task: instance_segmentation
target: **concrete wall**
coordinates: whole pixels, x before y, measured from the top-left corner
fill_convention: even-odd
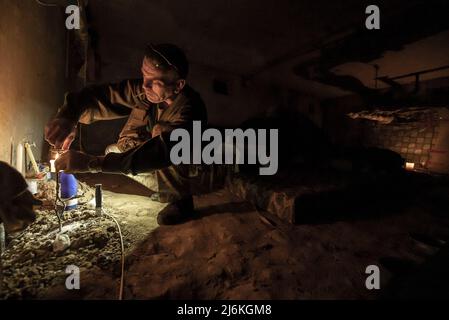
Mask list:
[[[1,63],[0,84],[0,160],[10,161],[11,139],[15,144],[22,139],[27,139],[36,143],[37,147],[34,151],[36,158],[40,159],[44,145],[43,132],[45,123],[55,112],[62,101],[65,88],[65,34],[64,15],[62,9],[58,7],[47,7],[39,6],[35,1],[27,0],[13,1],[1,0],[0,15],[0,59]]]
[[[199,65],[193,65],[190,77],[190,82],[194,88],[200,92],[208,110],[209,120],[209,124],[214,125],[228,127],[234,127],[238,126],[244,121],[257,115],[265,114],[281,105],[279,90],[269,86],[243,80],[240,76],[222,71]],[[214,89],[214,80],[226,84],[228,91],[227,95],[217,93]]]
[[[288,109],[291,114],[299,113],[305,116],[313,122],[316,127],[322,128],[323,124],[323,109],[320,102],[319,98],[311,95],[307,95],[297,91],[286,88],[281,89],[281,95],[282,107]]]

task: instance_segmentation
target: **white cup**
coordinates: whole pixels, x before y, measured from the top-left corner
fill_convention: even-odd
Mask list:
[[[33,195],[38,193],[38,185],[36,180],[27,180],[28,185],[28,189]]]

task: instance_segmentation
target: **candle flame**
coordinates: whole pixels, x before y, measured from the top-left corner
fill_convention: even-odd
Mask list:
[[[415,164],[411,162],[406,162],[405,164],[405,168],[408,170],[413,170],[415,166]]]

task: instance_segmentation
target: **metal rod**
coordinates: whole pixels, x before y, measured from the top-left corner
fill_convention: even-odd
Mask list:
[[[60,188],[60,173],[58,172],[56,172],[56,194],[54,207],[56,216],[57,216],[59,225],[59,232],[62,232],[62,214],[64,213],[66,205],[64,201],[60,198],[59,194]],[[58,203],[62,204],[62,210],[60,213],[58,210]]]
[[[102,211],[102,184],[95,184],[95,196],[96,210],[99,215],[101,215]]]
[[[415,76],[420,76],[418,75],[429,73],[447,69],[449,69],[449,65],[445,65],[445,66],[438,67],[436,68],[428,69],[420,71],[402,75],[397,76],[393,77],[387,77],[387,78],[391,80],[395,80],[408,77]],[[377,79],[385,78],[387,76],[380,76],[375,78]]]

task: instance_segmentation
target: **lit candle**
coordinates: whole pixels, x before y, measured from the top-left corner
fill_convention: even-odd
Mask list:
[[[31,149],[31,145],[29,143],[25,143],[24,146],[24,147],[31,162],[34,170],[37,175],[40,173],[38,166]]]
[[[410,162],[406,162],[405,167],[407,170],[412,170],[414,169],[414,165],[416,164]]]
[[[16,168],[22,175],[24,172],[24,167],[23,169],[24,159],[24,147],[22,143],[20,143],[17,145],[16,154]]]

